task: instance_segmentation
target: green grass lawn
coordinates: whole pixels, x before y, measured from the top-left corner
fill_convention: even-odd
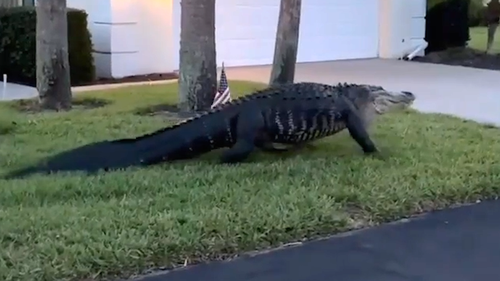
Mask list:
[[[266,248],[284,243],[376,224],[411,214],[498,195],[500,187],[500,129],[437,114],[426,115],[407,111],[382,117],[370,131],[386,158],[364,156],[357,144],[344,133],[315,143],[314,147],[280,156],[257,153],[246,163],[231,167],[214,164],[218,151],[200,159],[142,169],[133,169],[94,176],[69,175],[37,176],[25,180],[0,181],[0,280],[10,281],[97,280],[105,277],[126,276],[159,266],[178,266],[187,259],[191,262],[229,257],[239,252]],[[160,117],[137,116],[133,113],[137,108],[176,101],[176,84],[126,88],[81,94],[77,98],[104,98],[113,103],[103,108],[88,110],[77,109],[68,113],[24,114],[6,111],[7,104],[1,104],[0,138],[0,173],[26,165],[59,151],[89,142],[108,138],[129,137],[154,130],[166,125],[166,121]],[[232,93],[242,94],[262,86],[257,84],[230,81]]]
[[[470,36],[471,40],[469,41],[469,45],[470,47],[478,50],[484,51],[486,50],[487,38],[487,28],[485,27],[472,27],[474,28],[470,28]],[[500,53],[500,28],[498,28],[496,33],[495,38],[492,49],[492,53]]]

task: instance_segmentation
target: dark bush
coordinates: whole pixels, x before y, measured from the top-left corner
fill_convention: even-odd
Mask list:
[[[26,7],[6,8],[0,8],[0,73],[4,73],[8,75],[10,81],[24,84],[32,86],[36,86],[36,8],[32,6],[24,6]],[[68,45],[71,81],[72,86],[82,85],[95,80],[95,72],[94,63],[92,55],[92,48],[91,35],[87,27],[87,15],[85,11],[76,9],[68,8],[67,14],[68,18]]]
[[[453,47],[465,47],[467,43],[470,39],[469,34],[469,0],[450,0],[438,3],[428,9],[426,17],[426,26],[425,39],[429,45],[426,50],[426,53],[444,50]]]
[[[469,19],[469,25],[470,27],[477,26],[486,26],[485,15],[486,8],[483,4],[483,0],[469,0],[469,9],[468,13]],[[448,0],[427,0],[427,6],[428,10],[432,9],[435,5],[445,2],[450,1]]]

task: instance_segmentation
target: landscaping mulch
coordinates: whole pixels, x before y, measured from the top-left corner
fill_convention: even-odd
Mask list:
[[[423,57],[416,57],[411,61],[419,62],[423,62],[449,65],[470,67],[483,69],[494,70],[500,70],[500,54],[487,54],[483,51],[479,51],[471,48],[452,48],[448,50],[430,53]]]

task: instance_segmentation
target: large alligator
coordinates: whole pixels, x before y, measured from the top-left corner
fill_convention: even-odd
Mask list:
[[[392,92],[378,86],[349,84],[328,85],[316,83],[304,82],[271,87],[261,90],[218,107],[206,113],[152,133],[133,138],[120,139],[93,143],[60,153],[36,165],[10,173],[6,178],[16,178],[35,173],[46,173],[62,171],[81,171],[93,173],[103,170],[113,170],[135,166],[146,166],[173,160],[189,159],[219,148],[229,147],[221,156],[221,163],[234,163],[244,161],[255,148],[276,151],[275,143],[291,147],[299,147],[311,141],[335,134],[347,128],[351,136],[361,147],[366,154],[376,152],[377,148],[368,135],[367,128],[377,114],[383,114],[391,110],[408,107],[416,98],[411,92]]]

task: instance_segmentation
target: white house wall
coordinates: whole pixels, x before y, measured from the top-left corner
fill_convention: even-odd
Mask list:
[[[300,31],[297,62],[308,62],[353,59],[374,58],[378,57],[379,44],[379,0],[307,0],[302,2]]]
[[[147,0],[147,2],[136,0],[67,0],[68,7],[87,10],[88,16],[88,27],[92,35],[96,73],[97,77],[120,77],[145,74],[170,72],[175,66],[172,56],[172,4],[171,0]]]
[[[412,20],[411,44],[413,48],[417,48],[420,45],[425,42],[425,35],[426,21],[425,19],[427,7],[427,0],[411,0],[412,9],[411,7],[412,13]],[[425,50],[421,50],[416,56],[425,56]]]
[[[155,73],[170,72],[178,69],[180,32],[180,0],[68,0],[68,7],[83,8],[89,13],[89,28],[93,37],[96,71],[99,77],[119,77]],[[408,39],[412,47],[422,43],[425,31],[425,0],[400,0],[411,6],[404,10],[411,12],[404,19],[384,21],[388,13],[385,3],[397,0],[309,0],[303,2],[298,55],[298,62],[379,57],[384,57],[384,48],[394,49],[403,48],[391,46],[398,41],[388,37],[389,31],[394,29],[394,25],[406,25],[409,30],[399,35]],[[216,32],[217,60],[219,67],[224,60],[226,66],[268,64],[272,62],[280,0],[216,0]]]
[[[400,58],[408,54],[414,50],[424,42],[425,30],[426,0],[380,0],[380,16],[379,27],[380,31],[379,44],[379,57],[391,59]],[[424,49],[417,56],[423,55]]]
[[[217,65],[221,66],[224,61],[226,66],[233,66],[267,64],[271,63],[269,59],[273,54],[276,35],[277,23],[277,16],[279,12],[279,6],[280,0],[216,0],[216,27],[215,32],[216,37]],[[177,64],[175,70],[179,69],[180,29],[180,21],[181,11],[180,0],[173,0],[173,38],[174,44],[173,48],[174,60]],[[252,46],[253,52],[247,52],[249,45]],[[234,32],[236,28],[239,32]]]
[[[297,62],[304,62],[348,59],[373,58],[378,56],[378,0],[309,0],[302,2],[301,21],[299,36],[299,45],[297,57]],[[216,0],[216,37],[217,63],[219,67],[223,62],[227,66],[267,65],[272,64],[280,4],[280,0]],[[174,31],[175,41],[179,41],[180,35],[180,0],[174,0]],[[174,53],[178,55],[175,60],[178,61],[179,44],[174,46]],[[359,9],[360,5],[364,9]]]

